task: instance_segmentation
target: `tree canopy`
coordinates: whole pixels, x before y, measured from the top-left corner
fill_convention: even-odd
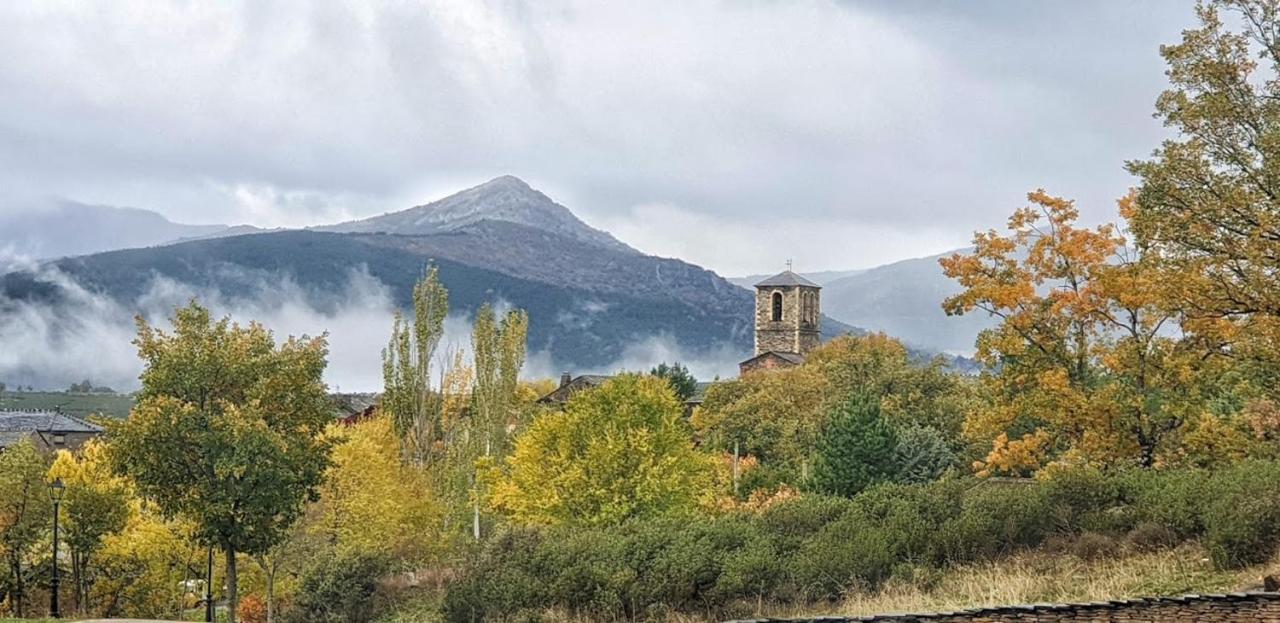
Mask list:
[[[235,601],[235,554],[261,554],[275,544],[302,512],[304,503],[316,498],[321,479],[329,464],[330,442],[322,434],[333,416],[322,376],[326,363],[326,338],[290,338],[277,347],[270,331],[255,322],[243,327],[225,318],[215,321],[208,310],[194,303],[175,312],[172,333],[153,327],[140,318],[135,343],[145,364],[136,406],[128,419],[111,424],[111,458],[116,472],[133,480],[140,494],[155,503],[164,514],[190,519],[200,542],[220,547],[226,553],[232,605]]]

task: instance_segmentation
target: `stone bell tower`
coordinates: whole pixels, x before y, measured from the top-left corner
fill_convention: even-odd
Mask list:
[[[806,355],[820,343],[820,286],[791,271],[787,270],[755,284],[755,341],[754,356],[739,365],[742,373],[755,369],[784,367],[802,363]]]

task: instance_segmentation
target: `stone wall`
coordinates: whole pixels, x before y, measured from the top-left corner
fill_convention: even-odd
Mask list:
[[[928,614],[899,614],[858,617],[821,617],[788,620],[793,622],[832,623],[859,622],[882,623],[981,623],[1030,622],[1047,623],[1100,622],[1245,623],[1280,623],[1280,592],[1256,592],[1219,595],[1194,595],[1072,604],[1045,604],[984,608]],[[757,619],[746,623],[772,623],[781,620]]]
[[[765,352],[786,352],[806,354],[820,343],[820,292],[818,288],[788,286],[757,288],[756,295],[755,336],[755,355]],[[772,321],[772,299],[774,292],[782,295],[782,321]],[[809,306],[803,308],[802,303],[807,298]]]

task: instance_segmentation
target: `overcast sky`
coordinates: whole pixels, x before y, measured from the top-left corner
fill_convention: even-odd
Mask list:
[[[1148,154],[1164,133],[1150,112],[1165,79],[1158,48],[1194,22],[1189,1],[830,2],[824,1],[533,2],[460,0],[456,2],[49,2],[0,2],[0,210],[17,210],[48,197],[152,209],[183,222],[302,227],[407,208],[505,173],[520,176],[593,224],[650,253],[679,257],[730,275],[777,270],[790,257],[801,270],[854,268],[943,251],[966,243],[974,229],[998,226],[1035,186],[1078,199],[1087,220],[1111,219],[1115,201],[1132,183],[1121,163]]]

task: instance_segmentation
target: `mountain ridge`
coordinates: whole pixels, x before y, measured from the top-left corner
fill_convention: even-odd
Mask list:
[[[582,221],[570,210],[515,176],[505,175],[429,203],[377,216],[331,225],[309,228],[317,231],[343,233],[385,233],[407,235],[427,235],[459,230],[486,221],[509,222],[568,236],[582,242],[618,251],[640,253],[604,231],[591,227]]]

